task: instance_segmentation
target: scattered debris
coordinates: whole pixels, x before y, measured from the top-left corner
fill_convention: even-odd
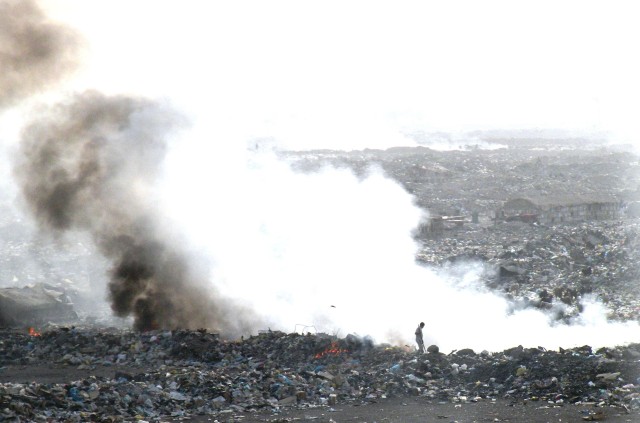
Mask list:
[[[48,328],[35,338],[26,332],[4,331],[0,343],[0,361],[6,369],[19,366],[46,366],[49,372],[58,369],[67,378],[64,383],[40,383],[20,374],[0,372],[0,420],[121,421],[134,418],[153,419],[165,416],[219,415],[231,412],[249,412],[267,408],[333,406],[346,403],[363,404],[391,397],[416,396],[459,404],[500,398],[554,405],[591,403],[606,406],[624,407],[635,412],[640,408],[640,370],[637,365],[640,344],[592,351],[588,346],[558,351],[518,347],[496,353],[478,353],[468,348],[446,355],[436,351],[419,355],[403,348],[372,344],[352,335],[341,339],[325,334],[289,334],[273,331],[239,341],[225,341],[206,331],[161,331],[137,333],[131,331],[70,328]],[[90,369],[92,376],[75,378],[84,369]],[[111,376],[95,376],[106,369],[113,371]],[[596,409],[588,418],[596,421],[599,415]]]

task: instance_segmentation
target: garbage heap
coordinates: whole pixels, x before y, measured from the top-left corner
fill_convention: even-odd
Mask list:
[[[558,406],[571,403],[593,403],[601,406],[624,407],[633,414],[640,410],[640,344],[594,350],[588,346],[557,351],[518,347],[495,353],[466,349],[443,354],[434,345],[422,356],[409,348],[373,344],[370,340],[350,335],[342,339],[327,335],[271,332],[231,342],[203,330],[137,333],[126,331],[66,328],[53,328],[35,336],[13,332],[2,333],[0,344],[0,365],[6,371],[19,365],[22,370],[44,365],[48,369],[64,369],[70,380],[65,383],[45,383],[37,380],[7,380],[0,369],[0,421],[97,421],[154,420],[163,416],[186,417],[196,415],[222,416],[259,410],[277,410],[283,407],[314,407],[338,404],[361,404],[391,397],[421,396],[440,402],[472,402],[506,398],[515,401],[537,401]],[[75,379],[73,375],[81,370],[91,370],[92,376]],[[93,376],[106,368],[113,370],[113,376]]]
[[[558,304],[564,307],[563,317],[572,317],[580,312],[581,300],[590,295],[594,296],[604,303],[609,311],[608,319],[621,321],[640,320],[640,285],[634,282],[640,277],[640,219],[629,218],[616,220],[582,222],[571,224],[549,226],[519,222],[503,222],[493,225],[474,224],[470,223],[456,230],[447,231],[435,238],[421,240],[422,246],[417,256],[417,261],[437,268],[444,268],[466,262],[480,263],[485,266],[484,281],[488,288],[533,307],[550,308],[551,304]]]

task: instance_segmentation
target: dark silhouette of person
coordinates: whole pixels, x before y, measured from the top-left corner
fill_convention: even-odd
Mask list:
[[[425,324],[424,322],[421,322],[415,331],[416,341],[418,345],[418,353],[422,354],[423,353],[425,352],[425,348],[423,338],[423,334],[422,329],[424,328]]]

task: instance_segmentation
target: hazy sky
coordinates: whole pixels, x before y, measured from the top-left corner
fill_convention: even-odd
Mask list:
[[[86,39],[85,68],[69,83],[73,88],[90,87],[109,93],[141,93],[152,96],[167,96],[213,125],[221,133],[276,137],[281,144],[289,148],[385,146],[410,142],[401,135],[409,129],[458,131],[493,128],[556,128],[583,131],[609,131],[617,140],[632,141],[638,133],[640,59],[635,52],[640,33],[634,1],[307,1],[122,1],[47,0],[43,3],[52,17],[78,29]]]

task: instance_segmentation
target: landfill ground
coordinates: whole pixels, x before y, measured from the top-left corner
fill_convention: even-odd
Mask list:
[[[640,418],[640,414],[621,407],[597,408],[595,403],[558,405],[541,402],[518,401],[505,399],[479,400],[472,402],[456,403],[412,396],[407,397],[373,400],[361,403],[338,403],[332,406],[326,405],[311,405],[301,408],[283,407],[276,410],[271,409],[253,412],[228,412],[213,416],[169,417],[159,418],[155,421],[166,422],[188,421],[195,422],[213,422],[276,423],[280,422],[355,423],[415,423],[448,422],[528,422],[533,423],[556,422],[588,421],[589,416],[601,416],[601,420],[612,422],[637,422]],[[113,378],[118,371],[135,371],[135,368],[124,368],[101,367],[88,370],[81,370],[65,367],[35,365],[31,366],[7,366],[0,374],[0,383],[27,381],[49,384],[56,383],[66,384],[93,376]],[[603,414],[594,414],[601,410]]]
[[[304,410],[287,410],[277,413],[260,413],[243,417],[235,421],[247,423],[286,422],[349,423],[428,423],[457,422],[461,423],[490,422],[516,422],[539,423],[584,421],[598,421],[592,405],[572,405],[558,406],[546,404],[526,404],[503,400],[458,404],[431,401],[420,398],[403,398],[401,399],[387,399],[366,405],[351,405],[313,408]],[[605,411],[600,416],[601,421],[614,422],[638,422],[638,414],[630,414],[623,410],[613,408]],[[193,418],[193,422],[213,422],[212,418]],[[594,416],[593,420],[589,420],[589,416]]]
[[[227,411],[214,416],[166,417],[155,420],[161,422],[213,422],[274,423],[297,422],[336,423],[383,423],[480,422],[522,422],[535,423],[589,421],[589,417],[593,415],[593,421],[597,421],[596,416],[602,421],[613,422],[637,422],[640,418],[640,414],[623,407],[598,408],[595,403],[576,404],[551,404],[540,401],[535,402],[500,399],[485,399],[462,403],[456,403],[413,396],[406,397],[371,400],[364,402],[337,403],[333,406],[325,405],[308,405],[300,408],[287,407],[251,412]],[[19,365],[5,367],[0,374],[0,383],[27,381],[49,384],[57,383],[67,384],[93,376],[114,378],[117,372],[135,372],[137,368],[125,367],[100,367],[84,370],[51,365]]]
[[[515,345],[505,351],[441,351],[433,345],[430,352],[418,357],[411,347],[377,344],[351,334],[341,339],[330,335],[268,332],[238,340],[225,340],[205,330],[185,330],[138,332],[80,316],[72,322],[45,322],[37,327],[39,333],[28,333],[27,327],[0,328],[0,422],[245,422],[405,422],[574,422],[583,421],[640,422],[640,344],[594,348],[587,345],[566,349],[525,348]],[[423,266],[444,267],[470,261],[483,266],[482,284],[519,306],[547,310],[560,322],[568,322],[581,312],[584,297],[594,296],[605,305],[610,321],[640,321],[640,219],[631,212],[612,219],[576,221],[557,224],[492,220],[500,203],[520,192],[541,189],[558,197],[581,188],[583,197],[597,202],[604,191],[632,204],[638,194],[638,157],[600,150],[554,153],[533,149],[515,151],[463,152],[401,151],[383,156],[380,165],[415,194],[418,203],[430,209],[479,211],[478,223],[468,221],[418,239],[420,246],[415,261]],[[100,277],[105,268],[88,261],[79,271],[77,257],[92,257],[88,248],[73,243],[63,255],[59,245],[30,245],[30,233],[8,210],[0,216],[2,252],[1,282],[28,281],[81,305],[81,281]],[[355,169],[370,158],[354,153],[345,162]],[[585,183],[579,174],[603,185]],[[499,180],[503,166],[507,171],[505,180]],[[39,263],[29,267],[27,257]],[[564,183],[555,183],[560,174]]]
[[[601,421],[614,422],[639,422],[640,413],[631,411],[623,407],[598,408],[595,403],[577,404],[550,404],[543,401],[534,402],[499,399],[485,399],[462,403],[435,400],[417,396],[408,396],[357,402],[337,403],[333,406],[325,405],[309,405],[301,407],[284,407],[251,412],[230,411],[211,416],[169,417],[154,419],[159,422],[200,422],[275,423],[298,422],[333,423],[373,423],[490,422],[522,422],[535,423],[588,421],[589,416],[600,416]],[[90,370],[81,370],[65,367],[35,365],[31,366],[9,366],[0,373],[0,383],[27,381],[68,384],[75,380],[87,379],[90,375],[110,378],[114,378],[116,373],[123,371],[135,372],[136,368],[126,368],[101,367]]]
[[[587,346],[559,351],[518,347],[495,353],[466,349],[444,354],[433,345],[428,353],[419,355],[407,348],[378,345],[352,335],[342,338],[321,334],[270,332],[236,341],[225,341],[206,331],[163,331],[138,333],[127,330],[64,327],[52,327],[35,336],[21,331],[3,331],[0,343],[0,422],[80,422],[84,421],[117,422],[131,421],[262,422],[314,421],[321,422],[455,422],[510,421],[516,422],[592,421],[631,422],[640,420],[640,344],[594,350]]]

